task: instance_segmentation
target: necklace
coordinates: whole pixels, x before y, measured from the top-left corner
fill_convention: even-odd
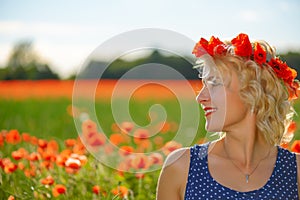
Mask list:
[[[270,147],[268,153],[264,158],[261,159],[250,173],[244,173],[244,171],[232,160],[227,152],[227,151],[224,144],[223,143],[223,147],[227,157],[236,168],[245,176],[246,182],[247,184],[249,181],[249,177],[253,174],[260,164],[261,162],[262,161],[269,157],[271,149]]]

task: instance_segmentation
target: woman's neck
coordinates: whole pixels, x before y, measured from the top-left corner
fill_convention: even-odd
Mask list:
[[[265,139],[262,133],[259,133],[256,126],[256,119],[254,114],[249,112],[243,121],[240,122],[240,123],[228,128],[226,132],[226,136],[220,141],[222,143],[225,155],[231,159],[237,162],[246,169],[251,169],[258,162],[262,159],[266,157],[271,148],[271,146]]]

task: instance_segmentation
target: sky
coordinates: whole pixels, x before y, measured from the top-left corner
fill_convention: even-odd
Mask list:
[[[90,54],[100,45],[113,37],[126,32],[146,28],[156,28],[174,31],[183,35],[197,42],[202,37],[208,38],[213,35],[222,39],[232,38],[242,32],[247,33],[251,39],[262,39],[275,46],[278,52],[300,51],[300,0],[253,0],[249,1],[231,0],[188,0],[184,1],[174,0],[113,0],[109,1],[95,0],[59,0],[0,0],[0,66],[4,66],[15,44],[24,40],[32,41],[35,50],[43,59],[49,63],[52,69],[64,78],[77,71]]]

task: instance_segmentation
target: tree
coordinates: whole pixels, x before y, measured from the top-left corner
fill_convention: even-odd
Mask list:
[[[32,43],[31,41],[20,41],[15,45],[11,54],[9,57],[8,62],[8,67],[13,68],[11,69],[16,69],[20,67],[21,67],[25,68],[38,62],[39,59],[37,55],[33,50]]]
[[[0,78],[6,80],[20,79],[23,80],[28,79],[32,80],[47,79],[59,79],[58,75],[52,71],[48,64],[43,62],[39,55],[34,51],[33,46],[31,41],[19,41],[14,47],[10,55],[7,63],[6,70],[0,71]]]

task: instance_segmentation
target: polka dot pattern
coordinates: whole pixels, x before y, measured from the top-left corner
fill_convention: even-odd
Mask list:
[[[202,145],[196,145],[190,148],[191,155],[190,160],[190,165],[185,194],[185,200],[214,199],[212,200],[220,199],[243,200],[250,200],[254,199],[259,200],[267,199],[268,200],[277,199],[294,200],[298,199],[297,167],[295,154],[278,146],[278,153],[275,167],[271,176],[267,183],[261,188],[257,190],[246,192],[239,192],[226,187],[220,184],[213,179],[209,173],[208,169],[207,152],[209,143]]]

